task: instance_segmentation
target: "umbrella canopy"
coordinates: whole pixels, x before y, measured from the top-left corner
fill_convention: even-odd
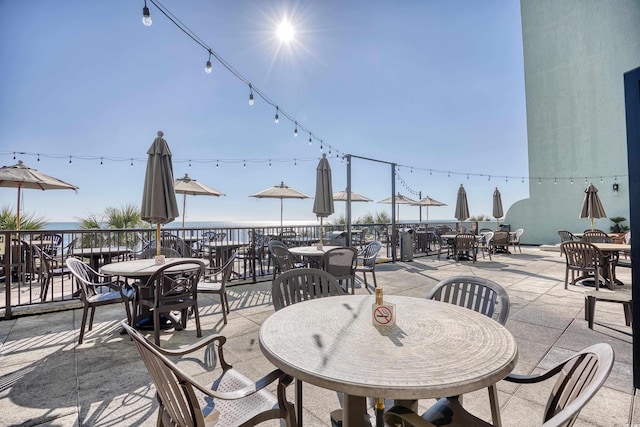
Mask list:
[[[324,152],[317,167],[316,182],[316,187],[313,211],[320,220],[320,245],[322,245],[323,226],[322,222],[324,217],[329,216],[334,213],[334,209],[332,185],[331,168]]]
[[[455,212],[455,218],[462,222],[463,221],[470,217],[467,198],[466,192],[462,184],[461,184],[458,190],[457,195],[456,205]]]
[[[351,192],[351,202],[370,202],[373,200],[354,192]],[[341,192],[334,193],[333,196],[333,200],[336,201],[347,201],[347,192],[345,191],[339,191]]]
[[[380,203],[391,204],[394,198],[395,199],[395,203],[399,205],[399,204],[407,204],[412,205],[418,202],[414,200],[402,195],[398,192],[393,198],[393,199],[391,197],[385,199],[379,202]],[[399,206],[398,207],[398,221],[399,219]]]
[[[223,196],[224,194],[196,180],[189,177],[187,173],[185,176],[176,180],[174,184],[175,193],[183,194],[182,228],[184,228],[186,205],[186,195],[191,195],[195,196],[200,195],[214,196],[216,197]]]
[[[141,219],[157,226],[156,237],[156,242],[160,242],[160,225],[172,222],[179,214],[175,194],[171,152],[167,143],[163,138],[163,131],[158,131],[157,136],[147,152],[148,156],[147,166],[143,191],[141,210]],[[158,255],[160,254],[160,245],[156,244]]]
[[[584,191],[585,195],[580,215],[580,218],[590,218],[591,222],[591,229],[594,230],[594,218],[607,218],[605,211],[597,193],[598,193],[598,189],[590,182],[588,186]]]
[[[63,189],[70,189],[76,191],[78,187],[28,167],[19,159],[18,164],[11,166],[5,166],[0,169],[0,187],[14,188],[18,188],[17,209],[17,230],[20,230],[20,219],[21,189],[25,188],[30,189],[46,190]]]
[[[495,188],[493,195],[493,217],[496,218],[496,219],[499,226],[499,218],[501,218],[504,216],[502,203],[501,198],[501,194],[497,187]]]
[[[296,199],[305,199],[311,197],[299,191],[284,184],[284,181],[280,184],[264,190],[260,192],[250,195],[250,197],[263,198],[276,198],[280,199],[281,209],[281,227],[283,222],[283,199],[287,198]]]
[[[414,205],[422,207],[423,206],[427,207],[426,208],[426,220],[428,223],[428,210],[429,206],[447,206],[445,203],[438,201],[428,196],[416,202]]]

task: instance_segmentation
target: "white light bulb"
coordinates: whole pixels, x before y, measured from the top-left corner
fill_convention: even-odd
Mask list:
[[[249,100],[248,102],[250,106],[254,105],[254,97],[252,93],[250,93]]]
[[[210,60],[206,62],[205,71],[208,75],[209,74],[212,72],[212,65]]]
[[[147,27],[152,25],[152,20],[151,20],[149,8],[145,6],[143,9],[143,14],[142,23]]]

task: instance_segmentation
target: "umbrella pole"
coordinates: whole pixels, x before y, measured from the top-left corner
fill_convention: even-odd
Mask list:
[[[323,217],[320,217],[320,237],[319,241],[321,248],[323,245]]]
[[[594,219],[592,216],[591,221],[591,229],[593,232],[594,228]]]
[[[183,241],[185,238],[185,228],[184,230],[185,225],[185,221],[186,205],[186,193],[184,193],[183,196],[183,206],[182,221],[183,237]]]
[[[283,225],[283,198],[280,198],[281,202],[281,228]]]
[[[20,200],[21,184],[19,184],[18,187],[17,209],[17,221],[16,228],[19,232],[20,228]]]
[[[161,254],[161,250],[160,245],[161,247],[160,238],[160,227],[161,227],[160,223],[157,224],[156,233],[156,255],[158,256]]]

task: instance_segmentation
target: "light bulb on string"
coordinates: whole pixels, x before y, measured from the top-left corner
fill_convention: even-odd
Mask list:
[[[429,175],[432,175],[432,171],[431,168],[429,171]]]
[[[40,157],[38,152],[37,157],[37,161],[39,162],[40,161]]]
[[[489,174],[488,179],[489,182],[491,180],[491,176]]]
[[[574,184],[573,178],[571,176],[570,180],[570,184]]]
[[[323,143],[321,139],[320,147],[320,151],[323,152]]]
[[[588,184],[588,177],[585,177],[585,184]]]
[[[298,135],[298,132],[297,121],[295,121],[294,136],[295,137],[299,136]]]
[[[467,181],[469,178],[469,174],[466,175]]]
[[[279,113],[279,108],[280,107],[276,106],[276,111],[274,119],[274,121],[276,124],[279,123],[279,116],[278,111]]]
[[[246,161],[243,161],[243,167],[246,168]]]
[[[603,177],[600,178],[600,183],[603,183]]]
[[[210,49],[209,52],[209,57],[205,67],[205,73],[210,74],[212,71],[211,55],[212,53]]]
[[[69,156],[69,164],[73,163],[72,162],[72,156]]]
[[[309,139],[308,141],[310,147],[312,144],[312,135],[313,134],[309,133]]]
[[[133,167],[133,159],[131,158],[130,162],[130,166]]]
[[[538,179],[538,183],[540,186],[541,182],[541,178]]]
[[[216,160],[216,168],[219,168],[219,162],[220,161]]]
[[[294,159],[294,167],[298,166],[297,165],[297,161],[298,160]]]
[[[448,178],[450,178],[451,174],[450,176],[450,172],[448,172]]]
[[[13,160],[17,159],[16,158],[16,155],[15,154],[17,153],[13,152]]]
[[[147,27],[152,25],[152,21],[150,16],[150,12],[149,9],[146,4],[146,0],[143,8],[143,15],[142,22],[144,26],[148,26]]]
[[[554,178],[554,184],[557,184],[557,180],[558,179]]]
[[[254,97],[252,91],[252,85],[250,84],[249,83],[250,93],[248,102],[250,106],[254,105]]]
[[[509,177],[505,176],[505,182],[508,182],[508,178]]]
[[[189,159],[188,163],[188,167],[191,168],[191,160]]]
[[[101,156],[100,161],[100,165],[103,165],[103,159]]]
[[[272,166],[271,159],[269,159],[269,168],[273,167]]]
[[[521,181],[523,184],[524,182],[524,176]]]

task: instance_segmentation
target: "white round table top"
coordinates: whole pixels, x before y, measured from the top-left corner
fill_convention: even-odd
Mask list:
[[[325,245],[320,249],[317,248],[317,245],[310,245],[312,246],[307,246],[293,247],[289,248],[289,252],[295,255],[302,256],[320,257],[325,253],[331,249],[343,247],[341,246],[329,246]]]
[[[514,367],[517,361],[517,344],[512,334],[496,321],[475,311],[450,304],[426,299],[397,296],[385,296],[385,302],[396,303],[396,327],[376,327],[372,325],[371,314],[375,296],[348,295],[320,298],[306,301],[283,308],[266,319],[260,330],[260,346],[267,359],[280,369],[298,379],[321,387],[346,393],[351,395],[403,399],[436,398],[461,394],[487,387],[504,378]]]
[[[145,259],[117,262],[103,265],[100,270],[102,274],[127,277],[141,277],[150,276],[161,267],[168,264],[186,260],[200,261],[204,262],[206,266],[209,265],[209,260],[198,258],[166,258],[164,264],[156,264],[155,259],[151,259]],[[180,271],[180,266],[176,267],[176,271]],[[172,271],[170,268],[168,271]]]

